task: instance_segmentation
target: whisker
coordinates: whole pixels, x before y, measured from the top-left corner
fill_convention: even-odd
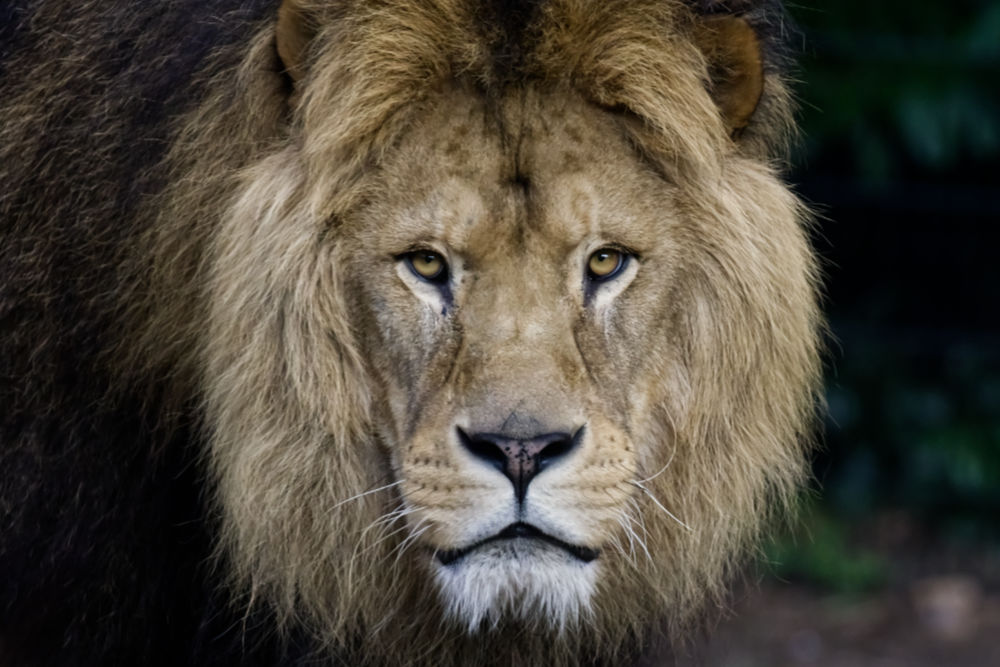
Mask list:
[[[400,509],[384,514],[369,524],[362,532],[357,541],[356,554],[366,552],[372,549],[389,537],[398,532],[399,528],[386,533],[393,524],[399,519],[408,515],[413,510]],[[365,542],[367,536],[372,530],[376,530],[376,535],[373,541],[362,548],[360,548]]]
[[[404,523],[392,531],[378,537],[378,539],[371,544],[365,547],[360,553],[363,554],[374,549],[387,540],[407,529],[405,522]],[[391,521],[389,524],[385,524],[386,526],[391,525]]]
[[[361,535],[362,539],[371,529],[389,524],[398,518],[406,516],[414,511],[412,508],[408,508],[402,500],[395,508],[382,514],[375,519],[362,531]]]
[[[335,504],[331,509],[331,511],[336,509],[350,502],[357,500],[361,498],[402,484],[404,480],[398,480],[398,481],[385,485],[354,495]]]
[[[645,523],[643,513],[637,501],[633,496],[628,499],[630,505],[634,512],[634,516],[638,521],[644,535],[644,539],[649,537],[649,532]]]
[[[659,471],[643,480],[637,480],[638,483],[643,484],[652,481],[666,471],[672,463],[677,452],[677,442],[675,438],[673,448],[669,457],[666,463]]]
[[[640,523],[628,513],[623,516],[628,520],[630,532],[635,535],[636,540],[644,553],[648,561],[652,564],[653,560],[646,543],[646,537],[649,535],[645,528],[644,524]],[[636,523],[642,527],[644,535],[640,536],[632,527],[632,523]]]
[[[400,559],[411,546],[415,544],[420,537],[430,529],[432,525],[428,524],[421,527],[415,527],[409,536],[401,542],[397,549],[397,553],[395,559],[395,563],[398,563]]]
[[[380,515],[365,527],[357,539],[348,564],[348,572],[352,574],[356,563],[360,557],[400,531],[405,529],[405,525],[391,532],[387,535],[382,535],[396,520],[414,511],[406,507],[404,502],[400,501],[396,508]],[[367,535],[372,529],[377,529],[377,536],[372,544],[364,546]],[[353,573],[348,579],[353,581]]]
[[[627,551],[617,536],[613,536],[613,543],[621,554],[627,559],[634,568],[638,567],[635,557],[635,540],[634,533],[629,525],[625,521],[624,515],[620,515],[617,520],[629,542],[629,547]]]
[[[694,531],[685,523],[671,512],[641,483],[637,481],[632,481],[631,483],[643,491],[655,504],[655,505],[677,523],[690,532]]]

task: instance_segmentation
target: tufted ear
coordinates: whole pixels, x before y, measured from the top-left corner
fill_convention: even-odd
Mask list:
[[[311,40],[315,35],[315,30],[307,14],[303,8],[301,0],[283,0],[278,12],[278,18],[276,30],[276,46],[279,57],[293,82],[299,81],[305,73],[305,59],[308,46]]]
[[[694,32],[695,41],[709,62],[710,91],[733,138],[737,138],[747,126],[762,96],[764,85],[764,73],[761,43],[753,29],[744,18],[725,15],[708,15],[697,20]]]

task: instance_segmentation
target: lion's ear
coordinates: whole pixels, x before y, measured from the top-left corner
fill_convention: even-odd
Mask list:
[[[760,42],[752,27],[743,18],[724,15],[713,15],[700,18],[696,24],[694,33],[695,41],[709,62],[711,93],[732,136],[736,138],[748,124],[762,96],[764,85],[764,68]]]
[[[305,74],[305,61],[307,48],[315,33],[315,29],[311,22],[310,18],[303,8],[300,0],[283,0],[278,12],[278,18],[276,30],[276,46],[278,55],[291,79],[295,82],[299,81]]]

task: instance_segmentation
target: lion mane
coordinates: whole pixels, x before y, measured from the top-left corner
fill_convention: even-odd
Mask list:
[[[779,177],[793,125],[780,5],[767,0],[264,0],[225,3],[15,2],[0,11],[0,663],[45,664],[621,665],[638,659],[661,633],[677,644],[723,594],[770,524],[786,515],[805,474],[819,384],[818,271],[807,239],[807,212]],[[631,270],[618,290],[594,279],[579,295],[544,302],[550,260],[530,260],[540,223],[504,223],[473,180],[496,162],[505,184],[503,201],[556,225],[559,192],[647,215],[635,228],[647,250],[607,246]],[[500,250],[463,263],[440,250],[454,272],[454,294],[404,269],[413,251],[432,246],[399,245],[413,222],[490,215]],[[583,515],[530,513],[491,537],[472,531],[467,513],[497,504],[526,511],[546,497],[595,508]],[[529,481],[505,443],[524,455],[537,432],[566,430],[573,439],[545,435],[558,462]],[[514,284],[516,272],[492,284],[487,259],[517,256],[538,269],[537,281]],[[531,426],[538,413],[585,415],[577,429]],[[567,314],[564,335],[506,318]],[[485,332],[464,312],[497,315]],[[608,155],[601,177],[576,186]],[[473,303],[475,281],[495,291]]]

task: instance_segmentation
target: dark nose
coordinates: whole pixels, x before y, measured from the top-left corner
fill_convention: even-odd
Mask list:
[[[524,439],[514,438],[492,433],[466,433],[462,428],[458,429],[459,439],[463,446],[475,456],[500,470],[512,482],[518,502],[523,502],[529,482],[550,464],[573,450],[581,439],[584,430],[582,426],[572,435],[563,432],[549,433]]]

